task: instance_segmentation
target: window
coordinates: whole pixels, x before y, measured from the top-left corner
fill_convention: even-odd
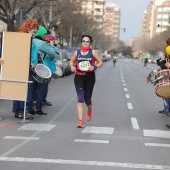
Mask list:
[[[169,15],[168,14],[164,14],[163,17],[163,19],[168,19],[169,17]]]
[[[96,9],[97,12],[101,12],[102,10],[103,9],[98,9],[100,8]]]
[[[96,3],[97,5],[101,5],[102,3],[97,1]]]
[[[158,8],[157,12],[158,10],[158,12],[162,12],[162,8]]]
[[[163,10],[165,12],[170,12],[170,7],[164,7]]]

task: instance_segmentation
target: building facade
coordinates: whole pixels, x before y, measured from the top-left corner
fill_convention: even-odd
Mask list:
[[[104,27],[103,29],[105,34],[109,36],[112,40],[119,40],[120,32],[120,22],[121,16],[120,7],[118,5],[114,4],[106,4],[105,8],[104,21]]]
[[[148,6],[147,10],[145,12],[143,17],[142,28],[140,33],[140,37],[145,37],[150,38],[150,39],[154,37],[160,33],[166,31],[168,26],[170,25],[169,23],[170,11],[170,0],[152,0]]]
[[[102,28],[101,29],[103,28],[104,20],[104,12],[105,0],[82,0],[78,1],[81,2],[82,10],[82,14],[86,14],[91,15],[98,24],[98,28]]]

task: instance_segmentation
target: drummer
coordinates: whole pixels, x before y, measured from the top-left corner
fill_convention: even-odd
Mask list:
[[[51,71],[53,74],[56,70],[55,60],[55,57],[51,57],[53,56],[47,52],[49,51],[45,52],[44,46],[43,49],[40,44],[45,42],[48,46],[49,49],[49,47],[54,51],[55,55],[58,50],[58,41],[55,40],[53,36],[53,39],[51,39],[51,32],[43,27],[41,25],[39,29],[36,33],[35,36],[35,42],[36,40],[37,39],[42,41],[37,42],[37,46],[39,47],[40,51],[43,56],[41,56],[42,61],[42,65],[43,64],[48,67]],[[50,81],[50,78],[49,81],[46,83],[44,83],[44,88],[43,103],[42,101],[43,106],[51,106],[52,104],[51,102],[47,101],[48,87],[48,85]],[[43,36],[43,32],[45,33]]]
[[[163,101],[164,109],[158,112],[161,114],[163,115],[161,116],[170,116],[170,98],[163,98]],[[167,69],[168,68],[167,65],[166,60],[167,54],[166,52],[165,56],[163,56],[159,59],[157,61],[157,65],[160,66],[161,69]],[[168,43],[167,44],[168,46]]]
[[[36,46],[39,54],[40,54],[40,62],[44,64],[44,60],[47,55],[49,59],[52,60],[56,59],[60,59],[60,57],[56,54],[57,48],[53,45],[51,44],[50,46],[47,44],[49,35],[48,34],[47,29],[46,29],[42,26],[40,26],[35,35],[35,38],[33,40],[33,44],[34,42]],[[39,86],[39,89],[37,91],[36,88],[35,88],[31,90],[35,92],[33,93],[37,95],[36,99],[37,97],[38,101],[38,106],[37,104],[37,100],[35,105],[39,107],[36,108],[36,112],[34,111],[33,106],[33,101],[35,100],[35,96],[31,96],[31,101],[32,105],[28,105],[28,111],[30,114],[34,114],[47,115],[47,113],[44,113],[42,110],[42,103],[46,95],[46,90],[43,90],[48,87],[47,83],[41,83],[35,82],[35,80],[31,80],[33,81]]]

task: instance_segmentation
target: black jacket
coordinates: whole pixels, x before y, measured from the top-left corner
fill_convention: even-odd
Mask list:
[[[156,60],[158,67],[159,65],[161,69],[167,69],[166,65],[165,67],[166,60],[161,60],[161,58]]]

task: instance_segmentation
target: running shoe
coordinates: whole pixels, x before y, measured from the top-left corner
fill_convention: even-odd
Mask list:
[[[161,113],[162,113],[166,110],[162,110],[160,111],[158,112]]]
[[[83,128],[84,127],[84,123],[83,120],[78,120],[78,123],[77,128]]]
[[[92,119],[92,110],[88,110],[86,116],[86,120],[89,121]]]
[[[169,113],[166,111],[165,111],[160,114],[163,116],[168,116]]]

